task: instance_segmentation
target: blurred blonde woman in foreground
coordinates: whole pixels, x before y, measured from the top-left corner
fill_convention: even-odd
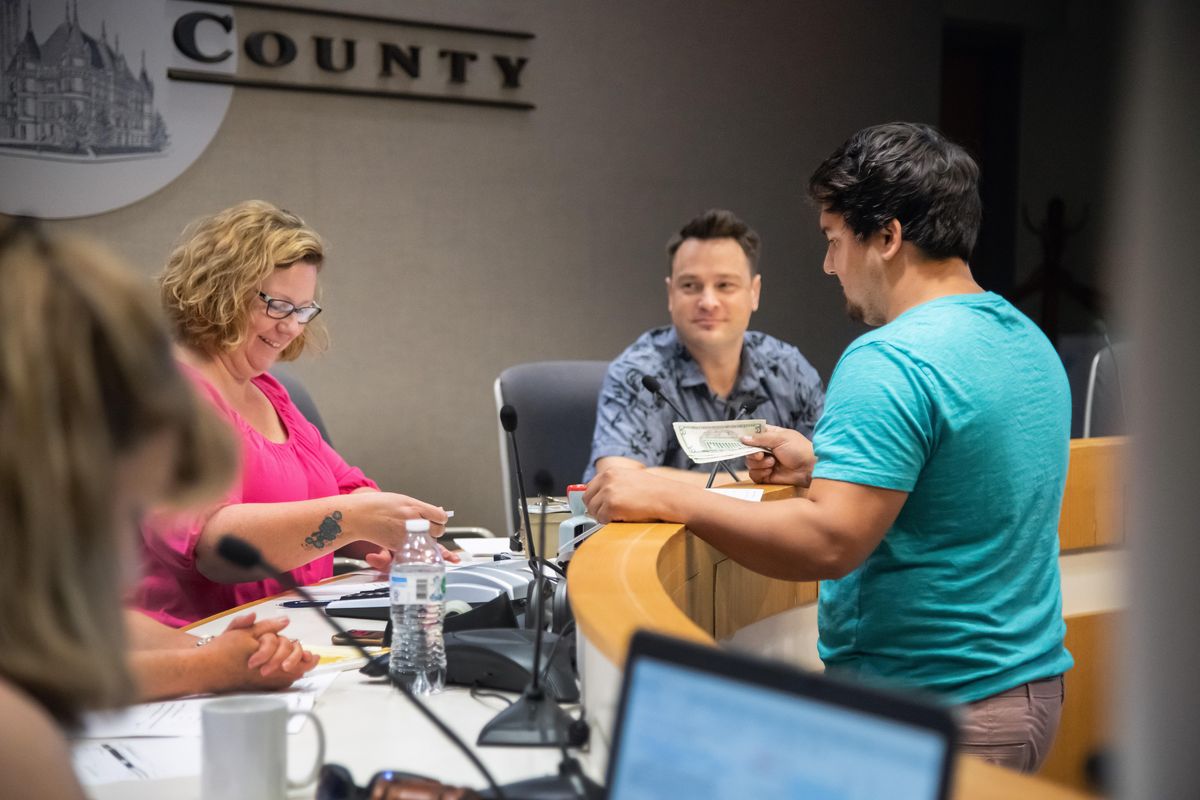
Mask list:
[[[95,246],[74,240],[48,241],[30,221],[0,218],[0,721],[0,771],[6,787],[22,796],[83,797],[72,772],[65,735],[87,710],[121,705],[140,697],[247,685],[287,685],[317,660],[276,633],[282,625],[243,618],[208,646],[197,648],[195,638],[173,630],[161,635],[187,637],[190,649],[175,648],[163,637],[149,659],[130,658],[122,599],[137,574],[137,525],[144,510],[160,503],[187,504],[219,496],[233,476],[237,454],[219,422],[204,408],[177,369],[157,309],[133,276]],[[204,656],[211,669],[191,669],[193,653]],[[153,639],[156,626],[138,634]],[[221,679],[202,686],[201,676]]]

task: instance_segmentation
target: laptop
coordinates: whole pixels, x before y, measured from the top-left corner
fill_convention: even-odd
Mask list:
[[[609,800],[787,798],[802,800],[944,800],[949,794],[956,730],[949,708],[814,674],[740,654],[640,631],[633,639],[627,662],[605,784]]]

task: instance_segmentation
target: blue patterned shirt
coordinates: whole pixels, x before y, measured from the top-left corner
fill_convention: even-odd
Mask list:
[[[612,456],[630,458],[650,466],[668,466],[683,469],[709,470],[712,465],[694,465],[679,446],[671,423],[678,421],[674,412],[642,386],[642,377],[649,374],[659,380],[663,393],[679,407],[691,422],[731,419],[745,401],[753,400],[761,404],[749,417],[796,430],[810,438],[824,405],[824,389],[818,373],[796,348],[758,331],[745,333],[738,378],[727,399],[720,398],[709,389],[703,371],[678,338],[672,325],[647,331],[610,364],[599,395],[591,454],[584,481],[593,478],[597,459]],[[734,469],[744,469],[744,460],[729,462]]]

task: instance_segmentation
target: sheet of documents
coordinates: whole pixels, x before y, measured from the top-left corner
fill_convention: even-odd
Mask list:
[[[763,490],[758,488],[709,488],[708,491],[742,500],[753,502],[757,502],[761,501],[763,494]]]
[[[113,741],[81,740],[72,744],[72,763],[75,773],[82,785],[89,786],[135,780],[155,780],[198,775],[201,769],[201,739],[193,737]]]
[[[490,559],[495,554],[511,552],[510,543],[508,537],[482,537],[480,538],[465,538],[456,540],[456,544],[461,548],[464,553],[475,559],[482,558]]]
[[[318,655],[320,659],[317,666],[312,669],[306,676],[306,680],[330,675],[330,681],[339,673],[347,670],[358,669],[365,665],[366,661],[358,652],[356,648],[345,646],[310,646],[305,649]],[[374,656],[387,651],[385,647],[370,647],[366,649]]]
[[[140,737],[198,737],[202,734],[201,707],[214,698],[211,694],[161,702],[140,704],[116,711],[86,714],[83,730],[77,736],[88,739],[106,739]],[[266,694],[263,696],[279,697],[287,703],[289,710],[312,710],[317,698],[336,678],[339,670],[308,676],[297,682],[288,690]],[[288,721],[288,733],[296,733],[302,729],[306,721],[305,717],[295,717]]]
[[[387,581],[356,581],[352,579],[342,581],[306,586],[305,590],[317,600],[327,600],[338,599],[344,595],[367,591],[387,589],[389,585]]]

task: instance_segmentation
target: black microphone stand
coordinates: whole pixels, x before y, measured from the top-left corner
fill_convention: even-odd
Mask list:
[[[529,675],[514,686],[506,678],[500,689],[525,689],[536,678],[539,687],[550,694],[552,698],[576,699],[575,677],[567,659],[556,659],[557,647],[551,646],[550,656],[542,670],[537,670],[535,658],[540,659],[540,642],[543,636],[546,645],[556,645],[559,639],[555,634],[542,632],[539,627],[531,630],[536,619],[535,609],[544,607],[537,599],[544,582],[534,537],[527,522],[526,527],[530,544],[528,566],[532,574],[532,587],[526,601],[526,626],[522,628],[506,628],[460,631],[446,635],[446,647],[449,671],[448,678],[459,684],[497,687],[496,678],[491,673],[493,660],[512,665]],[[521,741],[487,730],[477,739],[477,744],[540,746],[555,746],[559,744],[553,737],[548,741],[536,734],[536,729],[533,733],[527,732]],[[512,406],[507,404],[499,411],[502,427],[511,434],[517,427],[517,414]],[[518,468],[517,481],[523,509],[528,521],[528,507],[515,438],[512,442]],[[580,739],[580,735],[573,735],[569,743]]]
[[[508,434],[512,451],[517,481],[517,490],[519,497],[519,507],[523,514],[524,528],[526,532],[526,537],[529,542],[531,558],[536,558],[536,553],[532,540],[532,531],[527,500],[525,496],[525,491],[515,434],[518,422],[516,411],[512,405],[506,404],[500,409],[499,416],[502,427]],[[513,552],[521,552],[523,548],[518,530],[511,533],[509,538],[510,548]]]
[[[759,407],[759,401],[751,399],[742,403],[737,413],[730,421],[735,421],[746,415],[754,412]],[[709,475],[705,488],[707,489],[712,487],[719,467],[722,462],[717,462],[713,467]],[[737,480],[735,474],[735,481]]]
[[[334,618],[321,614],[330,626],[351,644],[367,662],[361,671],[370,677],[383,677],[406,697],[410,703],[465,755],[485,779],[495,799],[506,800],[506,796],[491,774],[479,759],[463,741],[402,683],[394,678],[384,666],[381,675],[375,665],[379,664],[358,640],[349,636],[347,632]],[[228,562],[247,569],[259,571],[278,581],[287,588],[295,591],[308,602],[316,604],[314,597],[294,580],[289,573],[279,571],[263,559],[257,547],[231,534],[225,534],[218,543],[218,553]]]
[[[573,720],[543,688],[541,674],[541,655],[544,633],[545,579],[541,562],[536,553],[531,530],[528,530],[531,569],[534,575],[533,587],[537,595],[527,602],[526,616],[533,619],[534,633],[532,668],[532,679],[520,698],[486,724],[477,739],[477,745],[538,746],[564,746],[570,742],[570,731]],[[552,479],[543,469],[534,476],[541,499],[540,528],[539,536],[544,540],[548,498],[552,485]]]
[[[539,562],[536,579],[537,591],[536,603],[527,608],[526,614],[535,614],[535,636],[532,681],[521,697],[487,724],[477,740],[478,744],[525,744],[558,745],[562,755],[557,774],[508,784],[506,788],[510,795],[527,800],[602,800],[603,788],[586,776],[578,760],[572,757],[567,750],[573,726],[579,725],[542,689],[540,675],[541,671],[540,658],[543,631],[545,590]],[[539,537],[544,540],[548,498],[553,482],[548,473],[540,469],[534,477],[541,504]]]
[[[686,415],[676,406],[674,402],[661,391],[661,384],[657,379],[649,375],[643,375],[641,381],[642,385],[657,398],[668,405],[680,420],[684,422],[690,422]],[[735,482],[739,480],[738,476],[726,462],[717,462],[718,467],[723,467]]]

